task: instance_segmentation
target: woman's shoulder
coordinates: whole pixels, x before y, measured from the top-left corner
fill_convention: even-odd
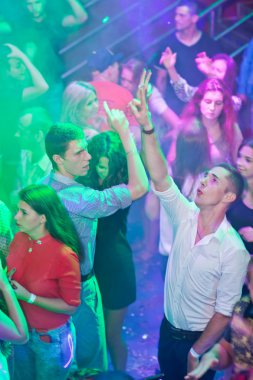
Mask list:
[[[51,243],[54,249],[54,252],[57,257],[61,256],[63,258],[70,257],[78,257],[76,253],[74,252],[72,248],[68,246],[64,243],[56,239],[52,238]]]
[[[14,236],[12,243],[14,243],[22,241],[27,241],[29,239],[29,235],[23,232],[19,231],[20,232],[17,232]]]

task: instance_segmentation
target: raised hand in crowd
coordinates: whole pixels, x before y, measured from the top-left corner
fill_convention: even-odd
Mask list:
[[[146,126],[148,128],[149,126],[151,130],[153,128],[151,120],[151,116],[148,108],[147,101],[147,97],[148,85],[152,74],[150,70],[148,71],[144,69],[142,74],[138,88],[137,94],[137,98],[133,99],[130,103],[129,105],[135,117],[138,122],[142,127]]]
[[[198,53],[196,58],[195,59],[196,64],[199,70],[208,77],[211,71],[212,61],[212,59],[207,56],[206,52],[202,52]]]
[[[24,102],[30,101],[45,93],[49,88],[49,86],[40,72],[34,65],[30,60],[26,54],[21,51],[18,47],[12,44],[5,44],[5,46],[9,47],[11,51],[8,55],[8,59],[13,58],[21,60],[30,75],[31,81],[32,83],[27,85],[27,83],[24,84],[22,98]]]
[[[175,67],[177,59],[177,53],[173,53],[171,49],[168,46],[162,54],[159,63],[165,67],[167,71],[172,82],[177,82],[180,78],[180,77]]]
[[[128,182],[128,186],[133,200],[143,195],[147,192],[148,188],[148,179],[137,149],[129,128],[129,123],[123,111],[112,109],[111,111],[105,101],[104,106],[107,116],[109,125],[111,126],[113,130],[119,134],[122,143],[127,156],[128,176],[129,178]]]
[[[160,61],[159,63],[164,66],[167,70],[175,66],[177,58],[177,53],[173,53],[169,46],[164,51],[161,56]]]

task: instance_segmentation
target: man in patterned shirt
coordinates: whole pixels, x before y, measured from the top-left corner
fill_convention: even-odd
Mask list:
[[[129,181],[127,185],[121,185],[101,191],[94,190],[83,186],[75,181],[75,177],[86,175],[91,157],[87,151],[87,144],[82,129],[70,124],[60,124],[53,126],[46,136],[45,144],[47,153],[53,165],[53,172],[42,181],[51,186],[57,191],[69,213],[76,227],[82,242],[84,251],[84,257],[81,261],[82,289],[81,298],[82,302],[73,318],[77,334],[77,341],[76,360],[79,368],[94,368],[102,370],[107,370],[107,359],[105,333],[102,304],[100,293],[93,271],[93,266],[97,225],[97,218],[107,216],[122,208],[128,207],[134,199],[141,197],[148,190],[148,182],[145,171],[128,127],[128,122],[123,112],[116,110],[111,111],[106,107],[109,122],[112,127],[119,135],[126,153],[128,168]]]

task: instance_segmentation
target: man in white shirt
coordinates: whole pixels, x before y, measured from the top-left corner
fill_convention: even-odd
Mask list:
[[[194,369],[199,361],[199,357],[207,351],[222,335],[230,319],[234,304],[239,300],[249,258],[248,254],[239,236],[226,219],[225,214],[230,205],[240,196],[243,189],[243,181],[239,173],[232,167],[226,164],[220,164],[209,171],[200,182],[195,199],[195,203],[188,201],[180,192],[168,173],[165,159],[157,142],[147,106],[141,106],[139,100],[134,100],[131,104],[132,110],[142,128],[142,141],[143,157],[152,180],[154,189],[172,222],[174,240],[168,263],[165,282],[165,289],[164,308],[165,316],[161,324],[158,356],[161,369],[167,380],[183,380],[188,371]],[[139,91],[139,97],[144,100],[148,79],[143,76]],[[214,374],[210,371],[202,379],[212,379]]]

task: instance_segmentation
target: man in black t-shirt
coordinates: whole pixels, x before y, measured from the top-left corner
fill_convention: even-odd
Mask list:
[[[173,53],[177,53],[176,71],[192,86],[198,86],[201,81],[205,79],[205,77],[197,68],[195,61],[197,54],[204,51],[211,57],[220,51],[219,45],[207,35],[197,28],[198,16],[198,11],[196,3],[191,1],[181,1],[175,11],[175,33],[169,37],[156,54],[155,64],[158,65],[156,85],[165,96],[166,100],[171,108],[177,113],[180,114],[185,103],[184,103],[177,98],[171,85],[165,68],[159,65],[159,61],[162,53],[169,46]]]

